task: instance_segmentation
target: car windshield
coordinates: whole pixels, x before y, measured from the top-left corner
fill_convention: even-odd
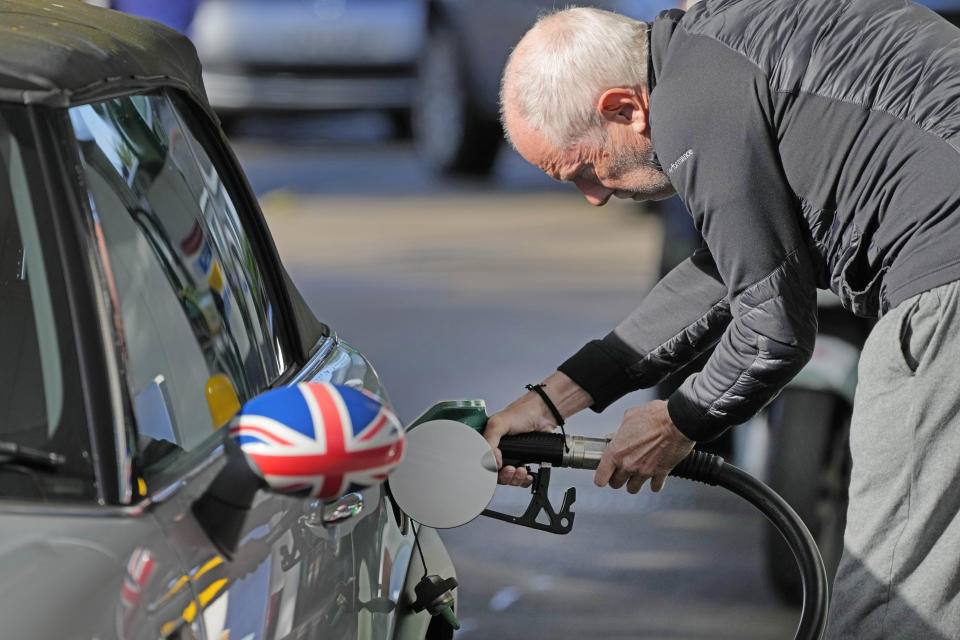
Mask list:
[[[78,379],[75,355],[63,337],[70,334],[62,282],[56,275],[62,271],[53,244],[50,222],[43,219],[52,213],[52,207],[38,205],[34,197],[40,177],[25,107],[0,106],[0,363],[0,442],[4,453],[0,457],[0,499],[56,500],[88,499],[94,492],[90,444],[81,403],[77,400],[79,384],[68,386],[65,381]],[[20,450],[24,448],[63,454],[63,465],[38,465]]]

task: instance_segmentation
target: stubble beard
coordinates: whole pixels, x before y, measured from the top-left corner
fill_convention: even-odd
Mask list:
[[[654,160],[653,149],[651,145],[646,149],[623,149],[613,159],[612,170],[616,176],[631,175],[631,184],[620,190],[630,193],[630,198],[636,201],[662,200],[670,197],[676,193],[667,175],[662,171]]]

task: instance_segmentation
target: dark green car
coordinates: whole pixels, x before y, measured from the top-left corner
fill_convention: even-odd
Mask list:
[[[193,48],[184,37],[155,23],[74,2],[0,2],[0,320],[0,636],[6,638],[202,638],[220,640],[291,638],[445,638],[453,632],[441,618],[413,611],[414,585],[424,576],[421,558],[413,559],[415,526],[395,507],[383,485],[370,487],[327,502],[284,496],[262,487],[245,506],[228,550],[194,514],[231,456],[222,428],[245,402],[273,388],[306,381],[326,381],[360,388],[390,404],[369,361],[316,319],[287,277],[255,199],[206,101]],[[452,578],[453,566],[436,533],[424,527],[418,535],[429,572]]]

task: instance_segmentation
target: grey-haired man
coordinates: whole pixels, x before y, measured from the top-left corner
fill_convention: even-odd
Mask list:
[[[666,402],[656,401],[628,410],[596,473],[596,483],[637,492],[647,480],[659,491],[666,475],[698,440],[709,440],[761,410],[810,358],[817,329],[816,288],[832,288],[850,312],[882,317],[864,347],[851,436],[854,463],[845,544],[831,616],[831,638],[960,638],[960,375],[960,89],[960,32],[925,8],[902,0],[707,0],[684,12],[667,11],[650,25],[596,10],[575,8],[543,18],[519,43],[505,69],[502,98],[504,123],[511,142],[524,158],[559,180],[570,181],[596,206],[614,196],[648,200],[678,193],[691,212],[706,245],[667,275],[612,333],[585,346],[544,381],[547,396],[564,417],[588,407],[598,411],[632,390],[648,387],[712,347],[716,349],[701,372],[690,377]],[[486,434],[494,448],[506,433],[551,429],[556,421],[543,398],[530,392],[491,418]],[[524,469],[501,468],[500,482],[522,485],[530,480]]]

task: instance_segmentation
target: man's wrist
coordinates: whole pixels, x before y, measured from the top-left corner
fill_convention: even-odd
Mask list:
[[[565,374],[558,371],[547,377],[542,383],[542,391],[548,396],[550,400],[564,419],[592,405],[593,401],[590,395]],[[552,411],[539,395],[530,390],[525,397],[527,401],[535,403],[540,407],[542,419],[552,423],[556,421]]]

